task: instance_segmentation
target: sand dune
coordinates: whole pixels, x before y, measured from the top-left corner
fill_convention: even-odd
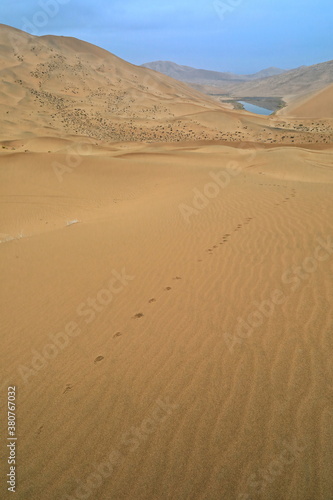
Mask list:
[[[49,36],[36,37],[0,24],[0,41],[1,51],[0,72],[2,83],[0,91],[1,121],[0,143],[6,147],[6,142],[21,139],[27,141],[35,137],[66,138],[71,135],[91,138],[95,143],[129,141],[172,142],[202,140],[221,140],[227,142],[241,141],[299,143],[327,143],[332,132],[332,121],[316,124],[302,122],[302,127],[288,121],[281,126],[281,118],[273,117],[263,122],[261,118],[249,113],[230,110],[215,100],[178,81],[146,68],[135,66],[98,47],[74,38]],[[207,121],[208,114],[217,118]]]
[[[333,85],[331,85],[326,88],[314,94],[311,94],[305,98],[300,98],[291,103],[291,104],[279,112],[280,115],[284,115],[297,117],[314,118],[333,118]]]
[[[332,404],[333,176],[330,119],[307,120],[280,116],[270,118],[226,110],[190,89],[161,76],[157,88],[145,81],[147,70],[130,65],[92,46],[70,39],[26,36],[22,62],[8,48],[8,29],[1,28],[2,92],[0,167],[0,264],[3,287],[1,297],[1,399],[6,402],[7,386],[17,387],[17,500],[127,499],[132,500],[252,500],[329,500],[333,492]],[[89,119],[105,111],[105,100],[117,110],[110,117],[116,132],[109,136],[107,127]],[[130,113],[136,113],[145,134],[130,133]],[[78,91],[64,104],[56,100],[70,94],[70,73]],[[153,140],[154,120],[170,131]],[[140,107],[148,109],[148,103],[161,107],[142,118]],[[75,99],[81,99],[79,118],[74,121]],[[132,87],[133,109],[128,110],[127,90]],[[12,498],[2,481],[0,498]],[[6,478],[7,463],[0,461],[0,477]],[[1,418],[1,436],[7,436],[6,422]],[[57,66],[49,68],[52,49]],[[9,101],[9,94],[15,95],[20,107]],[[138,101],[141,86],[146,99]],[[38,69],[38,77],[28,75]]]
[[[16,125],[21,122],[25,135],[31,134],[46,135],[82,134],[108,140],[158,138],[159,119],[168,120],[172,123],[179,114],[178,105],[187,105],[186,113],[209,109],[223,109],[216,102],[181,83],[150,70],[132,65],[100,48],[73,38],[48,36],[37,37],[0,25],[0,45],[6,48],[2,53],[1,72],[3,83],[0,96],[2,107],[4,127],[2,137],[7,132],[9,138],[20,135]],[[185,139],[186,129],[183,133]]]
[[[82,157],[82,163],[60,183],[52,167],[52,161],[65,161],[64,153],[15,153],[1,156],[2,229],[8,236],[0,245],[3,281],[7,284],[2,297],[3,359],[2,379],[20,387],[20,457],[18,498],[80,498],[79,485],[94,498],[194,498],[263,498],[327,499],[332,489],[331,402],[330,338],[332,285],[332,249],[315,251],[331,237],[332,150],[315,151],[294,148],[245,150],[223,146],[191,147],[184,145],[126,146]],[[115,271],[125,276],[110,292],[109,283]],[[78,324],[72,338],[66,332]],[[113,471],[105,465],[111,455]],[[87,300],[97,300],[96,311]],[[301,278],[292,268],[301,266]],[[252,321],[257,327],[246,327]]]

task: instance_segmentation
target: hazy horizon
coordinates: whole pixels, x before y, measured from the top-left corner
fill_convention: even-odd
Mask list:
[[[139,65],[157,60],[168,61],[195,68],[242,74],[251,74],[272,66],[287,70],[304,65],[311,65],[332,60],[332,42],[330,22],[333,12],[333,5],[326,0],[317,8],[308,0],[291,4],[284,0],[277,5],[270,2],[263,5],[259,0],[215,1],[208,3],[200,0],[194,5],[187,0],[173,1],[152,5],[145,0],[121,2],[116,0],[111,5],[104,0],[94,2],[73,0],[26,0],[2,7],[1,22],[38,36],[49,34],[75,37],[99,46],[132,63]]]

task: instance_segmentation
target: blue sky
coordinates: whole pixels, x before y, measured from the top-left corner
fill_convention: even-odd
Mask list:
[[[240,73],[251,73],[270,66],[275,66],[287,69],[322,62],[333,59],[333,0],[293,0],[161,0],[157,1],[139,0],[16,0],[0,6],[0,22],[38,35],[51,34],[77,37],[100,46],[130,62],[138,64],[155,60],[169,60],[181,64],[207,69]]]

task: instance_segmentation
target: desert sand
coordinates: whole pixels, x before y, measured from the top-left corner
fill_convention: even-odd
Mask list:
[[[30,36],[21,53],[14,54],[8,39],[9,28],[2,27],[1,141],[0,154],[2,317],[1,397],[4,401],[9,384],[17,386],[18,452],[16,499],[22,500],[109,499],[144,500],[251,500],[329,500],[333,490],[332,310],[333,288],[332,118],[262,117],[226,109],[185,85],[143,68],[138,68],[75,39]],[[97,68],[105,57],[104,72],[84,63],[90,56]],[[48,67],[51,47],[60,66]],[[1,461],[0,474],[4,479],[8,465]],[[11,497],[2,482],[1,498]],[[35,78],[36,63],[45,65]],[[1,437],[8,432],[1,418]],[[111,95],[105,90],[114,81]],[[72,72],[76,56],[77,76]]]
[[[297,117],[316,118],[333,118],[333,85],[329,85],[322,90],[317,92],[312,92],[305,97],[303,96],[300,97],[296,96],[290,104],[279,112],[280,115],[285,115]]]

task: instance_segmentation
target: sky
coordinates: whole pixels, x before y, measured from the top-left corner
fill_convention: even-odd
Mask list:
[[[9,25],[38,36],[47,34],[72,36],[97,45],[134,64],[140,64],[157,60],[166,60],[198,68],[245,74],[253,73],[271,66],[290,69],[303,65],[315,64],[333,59],[333,0],[206,0],[61,0],[16,0],[11,2],[2,2],[0,9],[0,23]]]

